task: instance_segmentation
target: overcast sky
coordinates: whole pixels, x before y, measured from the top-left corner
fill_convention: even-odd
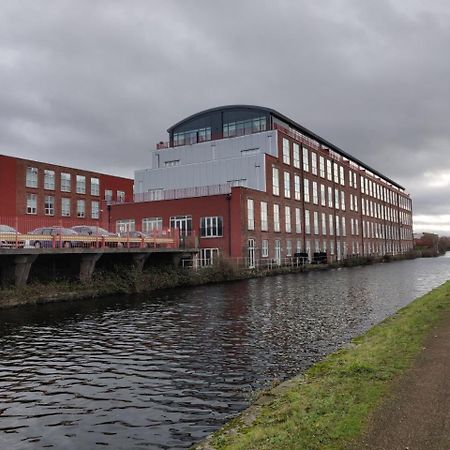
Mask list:
[[[215,106],[239,103],[271,107],[297,121],[406,187],[413,199],[415,230],[450,233],[450,1],[382,0],[289,1],[241,0],[214,1],[208,0],[135,0],[131,1],[97,0],[1,0],[0,5],[0,153],[133,177],[133,169],[149,167],[150,153],[156,142],[167,139],[167,128],[188,115]]]

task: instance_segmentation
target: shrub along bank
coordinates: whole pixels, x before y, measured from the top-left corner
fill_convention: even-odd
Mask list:
[[[370,414],[388,391],[393,381],[407,369],[422,348],[424,340],[446,311],[450,311],[450,281],[420,298],[370,330],[364,335],[353,340],[349,347],[330,355],[322,362],[315,365],[303,374],[263,394],[250,408],[196,448],[203,449],[292,449],[317,450],[347,449],[352,447],[352,441],[360,435],[368,421]]]

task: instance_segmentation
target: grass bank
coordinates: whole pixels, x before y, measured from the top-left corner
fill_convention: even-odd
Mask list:
[[[208,449],[272,449],[333,450],[350,448],[352,440],[358,437],[364,429],[370,414],[389,390],[393,380],[405,371],[422,348],[424,340],[442,316],[443,311],[450,311],[450,281],[420,298],[370,330],[364,335],[353,340],[349,347],[330,355],[322,362],[315,365],[305,373],[265,393],[246,411],[196,448]]]

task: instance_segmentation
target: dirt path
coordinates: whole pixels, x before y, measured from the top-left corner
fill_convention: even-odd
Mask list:
[[[357,450],[369,449],[374,450],[450,450],[450,314],[446,314],[444,321],[435,328],[427,340],[422,351],[412,367],[396,384],[393,389],[392,394],[380,407],[375,413],[366,434],[352,449]]]

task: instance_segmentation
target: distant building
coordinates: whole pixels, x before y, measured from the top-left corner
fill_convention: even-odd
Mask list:
[[[169,128],[169,142],[158,144],[151,156],[151,167],[135,171],[135,201],[111,206],[111,220],[118,229],[133,229],[148,231],[155,228],[172,227],[180,229],[182,235],[198,237],[202,260],[208,265],[218,254],[244,259],[250,267],[261,261],[273,261],[277,263],[298,253],[307,252],[312,259],[313,253],[325,252],[330,260],[339,260],[354,255],[380,255],[406,252],[413,247],[412,228],[412,201],[402,186],[292,120],[272,109],[254,106],[234,105],[210,109],[190,116]]]
[[[0,155],[0,190],[2,197],[0,204],[0,224],[13,226],[23,233],[37,227],[53,225],[68,226],[85,223],[104,226],[109,226],[109,204],[133,201],[133,180],[101,173],[8,156]]]

